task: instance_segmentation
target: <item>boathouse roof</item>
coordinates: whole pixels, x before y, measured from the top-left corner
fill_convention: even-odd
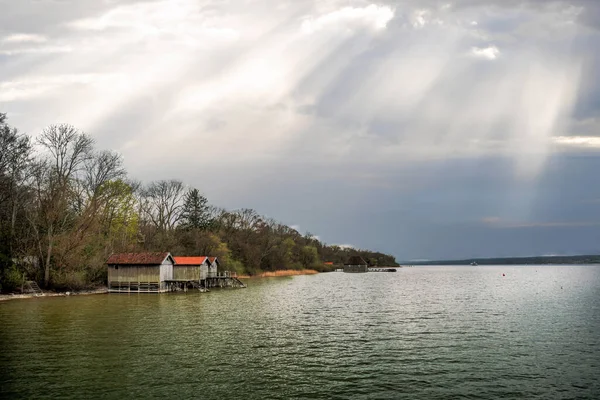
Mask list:
[[[346,265],[368,265],[368,264],[361,256],[355,255],[350,257],[349,257],[347,261],[343,264]]]
[[[216,260],[217,264],[219,264],[218,258],[216,257],[209,257],[209,260],[211,264],[215,263]]]
[[[158,265],[162,264],[167,258],[171,258],[171,259],[175,264],[175,261],[169,252],[150,252],[146,253],[120,253],[111,255],[107,261],[107,264],[112,265]]]
[[[177,266],[178,265],[200,265],[204,263],[209,258],[205,256],[199,256],[187,257],[181,256],[177,256],[175,257],[174,258]]]

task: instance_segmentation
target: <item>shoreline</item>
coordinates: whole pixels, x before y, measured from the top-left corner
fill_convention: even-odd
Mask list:
[[[61,297],[87,295],[108,294],[108,288],[106,287],[96,289],[79,291],[55,292],[45,292],[41,294],[30,293],[26,294],[0,294],[0,302],[5,301],[24,299],[42,298],[49,297]],[[306,275],[312,275],[319,274],[319,271],[308,269],[306,270],[283,270],[263,272],[262,274],[252,276],[248,275],[238,275],[237,278],[242,279],[271,278],[274,277],[284,277]]]
[[[87,295],[108,294],[108,288],[104,288],[95,289],[89,290],[77,291],[69,292],[71,291],[63,292],[46,292],[39,294],[32,293],[24,294],[0,294],[0,302],[5,301],[23,299],[41,298],[50,297],[61,297],[74,296]]]
[[[305,270],[284,270],[272,271],[264,272],[260,274],[251,276],[249,275],[238,275],[237,277],[241,279],[267,278],[274,277],[300,276],[301,275],[312,275],[319,274],[319,272],[315,270],[307,269]]]

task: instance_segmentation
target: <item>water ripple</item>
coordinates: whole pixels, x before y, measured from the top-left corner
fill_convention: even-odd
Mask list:
[[[600,267],[579,267],[442,267],[401,269],[397,274],[327,274],[251,281],[249,289],[184,295],[117,295],[43,299],[0,303],[0,398],[137,398],[142,397],[282,399],[295,398],[318,399],[496,399],[600,398]]]

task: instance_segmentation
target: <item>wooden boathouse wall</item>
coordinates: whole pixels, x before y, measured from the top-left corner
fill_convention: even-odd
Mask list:
[[[366,265],[344,265],[343,270],[343,272],[350,273],[364,273],[368,272],[368,266]]]
[[[208,275],[206,276],[209,278],[214,278],[218,276],[218,269],[220,264],[217,257],[209,257]]]
[[[368,264],[362,257],[358,256],[351,256],[344,265],[343,271],[347,273],[364,273],[368,272]]]
[[[108,292],[165,292],[169,290],[166,281],[171,280],[173,276],[173,267],[174,261],[170,253],[128,253],[124,254],[117,254],[110,257],[108,261]]]
[[[182,266],[176,264],[173,268],[173,280],[182,280],[199,281],[207,278],[208,272],[208,266],[204,265],[196,266],[192,266],[186,265]]]
[[[122,282],[133,281],[154,282],[159,283],[161,280],[161,271],[160,266],[156,265],[147,266],[130,266],[116,265],[114,266],[109,266],[108,271],[108,280],[111,281]]]
[[[208,277],[210,262],[208,257],[204,256],[197,256],[193,257],[174,257],[175,261],[175,264],[173,268],[173,280],[178,281],[191,281],[200,282],[204,280]]]
[[[247,287],[244,283],[227,271],[218,273],[218,260],[214,257],[172,257],[170,253],[124,253],[111,255],[108,261],[108,286],[109,292],[124,293],[158,293],[172,291],[186,291],[190,288],[196,288],[203,291],[212,288],[237,287]]]

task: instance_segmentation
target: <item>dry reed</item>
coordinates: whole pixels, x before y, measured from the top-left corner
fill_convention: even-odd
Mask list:
[[[293,276],[302,275],[309,275],[318,274],[318,271],[309,269],[303,270],[286,270],[270,271],[261,273],[257,275],[252,276],[246,275],[239,275],[238,278],[254,278],[277,277]]]

